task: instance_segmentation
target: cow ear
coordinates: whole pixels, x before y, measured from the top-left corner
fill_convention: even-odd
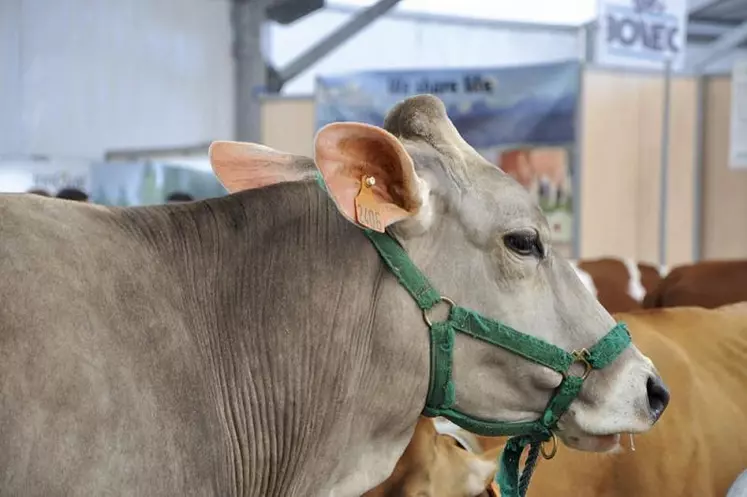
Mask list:
[[[278,183],[285,182],[298,181],[311,176],[314,172],[312,159],[282,152],[260,144],[229,141],[217,141],[212,143],[209,149],[209,159],[214,172],[225,188],[231,193],[259,188]]]
[[[477,496],[484,494],[494,480],[498,470],[498,463],[497,458],[492,458],[482,457],[468,453],[468,459],[467,464],[468,472],[468,476],[465,481],[466,488],[465,490],[468,495]]]
[[[359,226],[383,232],[387,226],[417,214],[428,199],[426,182],[417,177],[412,159],[402,144],[395,136],[381,128],[361,123],[342,122],[327,125],[317,133],[315,141],[315,163],[325,182],[330,195],[343,215]]]

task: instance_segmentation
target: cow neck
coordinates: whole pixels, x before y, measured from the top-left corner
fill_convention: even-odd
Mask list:
[[[559,419],[579,393],[584,381],[593,369],[601,369],[612,363],[632,342],[626,324],[619,322],[592,347],[568,352],[550,343],[521,332],[503,323],[484,316],[477,312],[457,304],[439,293],[409,257],[404,248],[390,234],[364,229],[364,233],[375,247],[385,265],[416,302],[429,329],[431,359],[429,389],[423,414],[428,417],[440,416],[473,433],[485,436],[511,436],[500,456],[500,467],[497,479],[502,497],[524,497],[540,452],[547,459],[553,458],[557,449],[557,439],[554,433]],[[535,421],[519,422],[506,422],[480,418],[459,410],[456,406],[455,386],[452,378],[454,341],[457,332],[504,349],[561,374],[562,380],[550,399],[541,417]],[[439,303],[449,304],[449,316],[443,321],[431,321],[428,312]],[[529,450],[523,472],[519,473],[520,457],[528,446]],[[581,376],[571,375],[570,368],[577,363],[584,367]],[[552,441],[550,453],[544,451],[543,442]],[[326,190],[323,180],[318,174],[317,183]]]

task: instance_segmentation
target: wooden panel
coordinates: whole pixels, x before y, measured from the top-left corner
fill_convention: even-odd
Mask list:
[[[679,78],[673,80],[670,111],[670,137],[668,183],[667,245],[667,265],[671,266],[693,261],[694,200],[697,118],[697,82],[692,78]]]
[[[658,263],[659,253],[662,116],[664,96],[664,81],[662,76],[592,70],[585,73],[582,160],[582,234],[581,257],[617,256],[634,258],[640,261]],[[696,87],[692,78],[673,78],[671,90],[667,231],[667,265],[686,262],[692,259],[694,142],[695,131]]]
[[[708,259],[747,258],[747,171],[730,170],[728,166],[728,155],[730,122],[730,77],[719,77],[708,80],[706,84],[706,105],[704,123],[705,131],[703,184],[703,257]]]
[[[640,94],[638,102],[639,120],[637,124],[638,132],[638,161],[636,170],[638,187],[633,200],[636,206],[635,218],[636,228],[636,253],[629,255],[643,262],[657,263],[659,255],[660,205],[661,165],[661,155],[664,91],[664,78],[660,76],[638,76]]]
[[[315,134],[315,107],[313,98],[275,99],[267,99],[262,102],[262,143],[273,148],[286,152],[313,157],[313,142]]]
[[[594,257],[608,255],[635,256],[637,251],[636,238],[636,215],[638,210],[635,200],[638,187],[637,174],[637,165],[639,161],[639,107],[637,103],[639,96],[639,78],[631,75],[593,71],[587,71],[584,75],[584,85],[582,125],[581,170],[582,177],[581,192],[581,257]]]

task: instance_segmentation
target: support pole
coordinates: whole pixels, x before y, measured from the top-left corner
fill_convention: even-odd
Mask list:
[[[585,89],[585,74],[587,66],[586,62],[581,60],[579,65],[578,72],[579,83],[577,97],[577,102],[575,112],[575,143],[573,147],[572,160],[569,165],[573,166],[572,189],[572,201],[573,211],[572,218],[573,222],[572,233],[572,238],[571,257],[577,260],[581,258],[582,252],[582,228],[581,224],[582,218],[581,213],[583,205],[582,189],[583,179],[583,146],[584,122],[583,118],[585,103],[584,91]]]
[[[262,51],[262,31],[266,14],[267,0],[232,0],[231,20],[233,35],[233,46],[234,68],[235,73],[234,132],[235,139],[239,141],[261,142],[261,102],[259,97],[265,90],[267,75],[267,70]]]
[[[700,261],[702,257],[702,238],[703,232],[702,228],[703,208],[704,157],[705,143],[705,132],[704,121],[707,108],[706,78],[702,75],[699,75],[696,82],[697,86],[696,121],[694,143],[696,148],[694,170],[694,200],[692,244],[692,257],[694,262]]]
[[[665,64],[663,98],[662,125],[662,133],[660,163],[660,186],[659,227],[659,262],[660,266],[666,266],[667,243],[668,185],[670,131],[670,112],[672,61],[668,59]]]

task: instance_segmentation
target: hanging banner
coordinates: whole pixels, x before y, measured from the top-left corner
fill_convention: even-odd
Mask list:
[[[332,122],[353,121],[382,126],[386,114],[395,104],[408,96],[425,93],[435,94],[444,102],[450,118],[464,139],[490,162],[503,169],[529,190],[548,216],[555,243],[570,244],[573,239],[573,182],[576,135],[576,115],[579,96],[580,66],[576,61],[550,64],[496,68],[367,72],[340,76],[316,78],[316,129]]]
[[[596,62],[601,65],[626,66],[655,69],[663,69],[667,60],[671,61],[672,70],[681,70],[685,62],[687,22],[688,15],[687,0],[598,0],[597,6],[596,53]]]
[[[735,61],[732,69],[731,92],[730,132],[729,149],[729,167],[735,169],[747,169],[747,57],[741,57]]]

